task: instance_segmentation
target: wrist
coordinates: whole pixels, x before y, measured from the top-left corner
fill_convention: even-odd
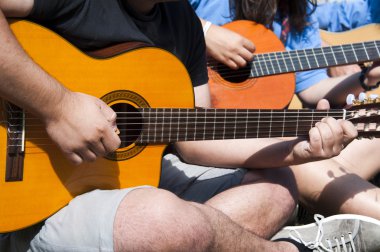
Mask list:
[[[359,82],[362,88],[366,91],[370,91],[376,89],[380,86],[380,81],[378,82],[373,86],[366,84],[365,82],[366,78],[367,80],[366,75],[369,69],[370,68],[366,67],[364,68],[363,68],[359,76]]]
[[[48,106],[44,106],[44,108],[41,112],[41,116],[44,121],[53,121],[61,117],[62,113],[62,110],[66,105],[71,98],[73,93],[73,92],[58,84],[57,88],[54,93],[47,102]]]
[[[212,24],[210,21],[205,21],[204,25],[203,26],[203,31],[205,38],[206,36],[206,35]]]

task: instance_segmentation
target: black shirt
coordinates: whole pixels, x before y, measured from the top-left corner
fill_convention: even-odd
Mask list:
[[[121,0],[35,0],[33,9],[28,18],[49,28],[56,32],[83,51],[98,49],[125,42],[137,41],[160,47],[174,54],[182,61],[189,73],[194,87],[208,82],[206,66],[205,45],[201,23],[186,0],[156,4],[155,8],[147,15],[140,15],[136,13]]]

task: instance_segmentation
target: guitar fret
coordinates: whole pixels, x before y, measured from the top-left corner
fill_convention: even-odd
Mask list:
[[[204,121],[203,128],[204,126],[203,136],[203,140],[206,140],[206,129],[207,123],[206,125],[207,121],[207,116],[208,112],[207,114],[208,110],[206,109],[205,108],[204,115]]]
[[[298,70],[299,71],[304,69],[308,67],[306,65],[307,61],[306,63],[307,60],[305,56],[306,56],[302,50],[295,50],[295,53],[298,59],[299,59],[300,65],[300,66]]]
[[[301,69],[301,62],[299,56],[298,58],[298,54],[297,51],[289,51],[289,54],[295,71],[297,71]]]
[[[197,112],[199,110],[196,110],[195,113],[195,119],[194,123],[195,121],[194,126],[194,133],[193,140],[194,140],[198,139],[196,138],[197,126],[197,121],[198,117]]]
[[[262,61],[261,57],[262,59],[261,55],[258,55],[259,65],[261,71],[261,75],[264,76],[265,76],[264,69],[262,65]]]
[[[253,67],[251,67],[250,74],[249,78],[250,76],[251,78],[254,77],[258,76],[257,75],[257,71],[255,62],[251,62],[251,66],[254,66],[255,68],[255,72],[253,72]]]
[[[349,63],[348,62],[346,55],[344,51],[343,45],[340,45],[341,50],[345,60],[345,63]]]
[[[214,117],[213,132],[213,138],[211,139],[215,140],[216,127],[217,115],[217,110],[216,109],[212,109],[214,110]]]
[[[245,131],[244,137],[246,140],[247,136],[248,126],[249,115],[249,111],[247,108],[246,113],[247,113],[246,116]]]
[[[284,60],[287,62],[285,63],[289,66],[289,68],[291,65],[292,69],[291,68],[290,69],[292,72],[296,70],[295,66],[292,59],[291,60],[290,52],[288,51],[283,53],[284,57]],[[288,55],[287,57],[284,55]]]
[[[325,66],[328,66],[329,65],[328,61],[326,57],[326,55],[324,51],[326,49],[322,48],[321,49],[321,53],[325,62]]]
[[[269,133],[268,137],[270,138],[272,133],[272,128],[273,116],[273,112],[271,109],[270,113],[270,117],[269,128]]]
[[[352,43],[351,45],[352,50],[354,57],[355,55],[355,60],[358,61],[358,57],[355,49]]]
[[[305,58],[308,65],[309,69],[312,68],[309,60],[308,54],[307,54],[305,49],[303,49],[304,58]]]
[[[277,56],[277,53],[274,53],[275,61],[276,65],[277,63],[277,69],[276,67],[277,71],[275,69],[275,73],[280,73],[280,70],[281,68],[279,64],[279,60]]]
[[[310,128],[312,128],[314,124],[314,112],[313,114],[314,110],[311,110],[312,114],[311,112],[312,118],[310,124]]]
[[[312,50],[312,53],[314,57],[316,64],[318,68],[320,67],[316,56],[314,48],[310,50]]]
[[[376,41],[371,41],[373,42],[365,42],[364,44],[366,48],[366,51],[368,55],[368,59],[371,60],[375,60],[379,58],[380,57],[380,53],[379,49],[380,45],[378,46]]]
[[[354,62],[358,61],[357,60],[356,54],[352,53],[352,45],[343,45],[343,51],[347,60],[347,63]]]
[[[258,113],[258,118],[256,132],[257,133],[256,137],[258,138],[259,137],[260,129],[260,120],[261,112],[260,114],[261,110],[259,108]]]
[[[379,48],[380,46],[377,46],[378,41],[374,41],[373,43],[374,43],[377,53],[377,56],[380,57],[380,53]]]
[[[169,142],[171,142],[172,124],[173,113],[173,109],[171,108],[170,108],[170,115],[169,126],[168,141]]]
[[[156,110],[155,116],[154,131],[154,138],[153,142],[156,143],[157,129],[157,116],[158,114]]]
[[[368,56],[367,48],[365,46],[364,42],[362,43],[363,49],[364,51],[368,60],[370,59],[369,54]]]
[[[177,130],[177,134],[176,139],[178,143],[179,139],[180,125],[181,119],[181,113],[182,115],[181,111],[183,110],[179,109],[178,110],[178,117]]]
[[[223,134],[223,138],[221,139],[225,139],[226,127],[226,123],[227,113],[227,109],[224,109],[224,119]]]
[[[332,47],[330,47],[331,52],[334,60],[335,64],[339,64],[338,63],[335,52],[334,52]]]
[[[237,108],[235,111],[235,115],[234,130],[234,137],[232,138],[236,139],[236,135],[237,125],[237,121],[238,117],[237,119],[238,112]]]
[[[185,126],[186,124],[185,129],[185,135],[184,140],[187,141],[188,137],[187,138],[188,134],[188,121],[189,115],[188,117],[189,113],[189,109],[186,109],[186,121]]]
[[[272,71],[272,74],[275,74],[276,73],[273,63],[273,59],[272,61],[271,55],[269,55],[269,59],[268,59],[270,63]]]
[[[263,59],[264,65],[266,69],[266,75],[269,75],[271,73],[269,68],[268,65],[268,61],[265,57],[265,55],[263,55]]]
[[[162,122],[161,131],[162,129],[161,136],[161,142],[165,142],[162,140],[164,140],[164,136],[165,128],[164,129],[165,125],[165,117],[166,119],[165,115],[166,109],[164,108],[162,112]]]
[[[324,55],[328,65],[333,65],[337,63],[335,59],[334,54],[331,47],[324,47],[323,49]]]
[[[299,109],[297,113],[296,127],[296,131],[295,136],[298,136],[299,124]]]
[[[144,141],[148,142],[149,140],[149,130],[150,130],[148,126],[150,125],[150,119],[148,114],[148,121],[149,122],[145,123],[146,117],[145,115],[147,114],[145,110],[147,109],[143,108],[142,109],[143,121],[144,125],[143,128],[143,132],[147,132],[146,136],[145,134],[141,134],[140,139],[140,143]],[[145,136],[145,140],[144,138]]]
[[[283,111],[283,119],[282,128],[282,132],[281,136],[284,137],[285,129],[285,123],[286,119],[285,121],[286,113],[286,111]]]
[[[347,61],[345,57],[343,50],[342,52],[342,47],[340,46],[333,46],[332,48],[331,46],[333,53],[334,51],[334,56],[337,64],[343,64],[347,63]]]

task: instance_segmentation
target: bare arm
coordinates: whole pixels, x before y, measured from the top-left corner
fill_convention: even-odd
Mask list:
[[[33,6],[33,0],[19,0],[5,1],[1,0],[0,5],[0,51],[0,97],[8,100],[40,117],[45,124],[48,134],[61,149],[67,158],[74,163],[79,164],[84,161],[91,161],[117,148],[120,144],[120,140],[114,131],[116,115],[111,109],[98,99],[84,94],[72,92],[64,87],[60,83],[45,72],[36,64],[31,59],[20,46],[10,29],[4,14],[14,17],[22,17],[28,14]],[[94,116],[83,121],[83,115],[92,114]]]
[[[249,61],[253,60],[253,52],[255,51],[255,47],[253,43],[239,34],[222,27],[212,24],[209,29],[205,36],[207,52],[211,57],[233,69],[237,69],[240,67],[244,67],[247,63]],[[203,27],[206,24],[207,20],[200,19]]]
[[[320,82],[301,92],[300,92],[299,96],[302,101],[310,106],[315,106],[319,100],[324,98],[330,101],[333,106],[341,106],[345,105],[347,94],[353,94],[357,95],[365,90],[359,85],[359,77],[360,73],[355,73],[343,76],[325,79]],[[366,85],[372,86],[376,85],[376,83],[380,81],[380,67],[379,62],[376,62],[367,74],[364,81]]]
[[[0,8],[6,17],[24,17],[28,15],[32,9],[33,8],[34,0],[0,0]]]
[[[334,118],[325,119],[310,130],[309,136],[310,140],[294,139],[260,139],[238,140],[205,141],[191,142],[181,142],[176,144],[177,149],[183,158],[188,162],[207,166],[230,167],[263,168],[278,167],[329,158],[339,154],[343,146],[347,145],[356,135],[357,133],[352,124],[346,121],[336,121]],[[196,106],[205,107],[209,106],[208,89],[208,85],[204,85],[195,88]],[[321,103],[322,109],[329,105]]]

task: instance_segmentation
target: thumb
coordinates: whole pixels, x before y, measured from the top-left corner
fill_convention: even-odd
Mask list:
[[[100,110],[106,119],[111,125],[116,127],[116,119],[117,115],[115,111],[105,103],[103,101],[99,100],[99,106]]]
[[[330,109],[330,105],[328,101],[329,100],[323,99],[322,99],[317,103],[317,107],[315,107],[319,110],[326,110]]]

